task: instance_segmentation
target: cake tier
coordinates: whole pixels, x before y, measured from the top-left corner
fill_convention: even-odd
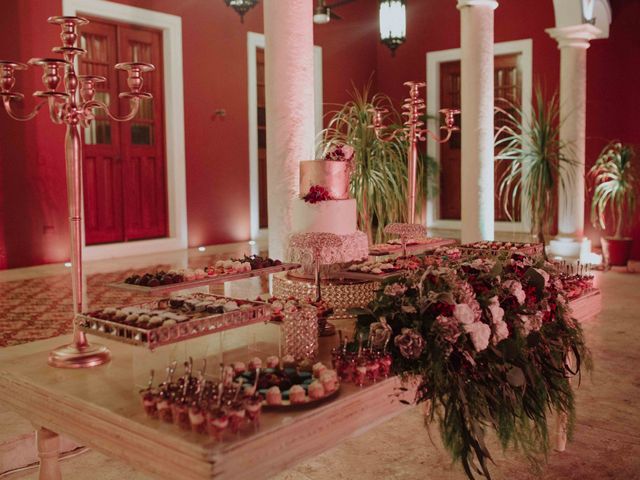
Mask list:
[[[331,200],[319,202],[314,204],[308,203],[301,199],[296,199],[293,206],[293,228],[294,232],[299,233],[317,232],[332,233],[338,235],[348,235],[357,232],[357,212],[355,199],[337,200]]]
[[[366,233],[356,231],[346,235],[339,235],[341,242],[340,246],[332,247],[325,247],[320,250],[319,255],[320,263],[325,266],[343,264],[362,260],[367,258],[369,253],[368,240]],[[314,260],[314,251],[310,248],[298,246],[294,242],[290,242],[287,256],[288,260],[294,263],[299,263],[303,265],[302,271],[306,274],[310,274],[313,272]]]
[[[300,195],[303,196],[308,193],[311,187],[317,185],[321,186],[327,189],[332,199],[340,200],[349,198],[349,188],[351,168],[350,162],[346,162],[326,160],[312,160],[300,162]]]

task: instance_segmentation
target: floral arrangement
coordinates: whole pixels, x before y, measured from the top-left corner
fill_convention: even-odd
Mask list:
[[[328,149],[325,155],[324,160],[333,161],[352,162],[355,154],[355,150],[352,146],[344,144],[332,144]]]
[[[422,267],[398,279],[384,283],[375,301],[358,314],[358,329],[364,333],[376,331],[382,322],[388,324],[393,331],[390,346],[395,372],[405,377],[414,376],[418,381],[415,403],[431,401],[427,421],[438,421],[444,444],[455,460],[459,460],[469,478],[474,479],[473,471],[490,478],[486,461],[492,459],[484,441],[486,429],[493,428],[504,449],[510,446],[521,449],[534,461],[550,447],[546,416],[553,410],[567,413],[570,433],[574,415],[574,398],[569,379],[580,371],[581,361],[590,360],[580,326],[572,319],[561,281],[551,264],[516,254],[505,260],[483,258],[437,261],[435,257],[426,257]]]
[[[312,185],[308,193],[303,197],[304,202],[315,204],[324,201],[331,200],[331,196],[328,190],[324,187],[320,185]]]

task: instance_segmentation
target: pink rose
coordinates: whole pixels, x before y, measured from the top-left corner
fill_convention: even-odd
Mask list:
[[[491,334],[491,328],[487,325],[481,322],[476,322],[472,323],[463,325],[466,331],[470,336],[475,349],[478,352],[482,351],[488,347]]]
[[[524,304],[526,298],[526,294],[523,289],[522,285],[519,281],[515,280],[508,280],[502,283],[502,287],[509,292],[509,294],[514,296],[517,300],[520,305]]]
[[[473,323],[475,319],[473,309],[469,305],[465,304],[456,304],[454,308],[454,316],[459,323],[466,324],[464,325]]]

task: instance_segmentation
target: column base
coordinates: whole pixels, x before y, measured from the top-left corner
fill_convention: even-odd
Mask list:
[[[568,261],[579,261],[586,264],[599,265],[602,261],[602,256],[591,252],[591,242],[588,238],[562,237],[558,237],[550,241],[547,247],[547,252],[550,259],[560,259]]]

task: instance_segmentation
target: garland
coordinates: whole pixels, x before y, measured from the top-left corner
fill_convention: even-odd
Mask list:
[[[495,431],[503,449],[514,447],[521,450],[534,462],[549,450],[548,413],[554,411],[567,413],[570,434],[574,419],[574,396],[569,379],[581,371],[581,362],[589,359],[581,328],[571,315],[562,285],[552,265],[515,254],[509,259],[442,260],[438,257],[426,257],[418,268],[397,280],[385,282],[376,299],[365,310],[359,311],[357,329],[372,339],[381,338],[388,331],[395,374],[419,379],[415,403],[431,402],[427,422],[438,421],[443,442],[455,461],[460,461],[468,477],[474,480],[474,473],[490,478],[486,460],[493,460],[485,443],[485,431],[490,428]]]

